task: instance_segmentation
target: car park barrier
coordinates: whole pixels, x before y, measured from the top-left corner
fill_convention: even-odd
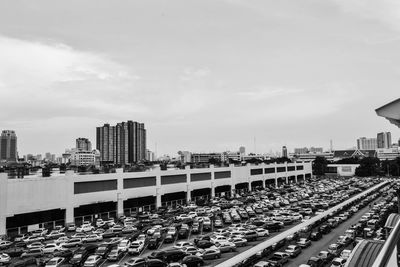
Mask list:
[[[307,221],[296,226],[288,230],[249,249],[221,263],[217,265],[217,267],[236,266],[240,266],[241,263],[247,259],[255,255],[259,252],[286,238],[288,236],[300,231],[302,228],[306,227],[311,226],[315,223],[320,221],[341,210],[341,209],[354,202],[377,190],[390,183],[389,181],[385,181],[365,191],[351,198],[336,206],[331,208]]]

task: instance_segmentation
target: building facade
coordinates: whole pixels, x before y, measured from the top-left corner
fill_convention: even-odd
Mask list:
[[[122,165],[135,163],[146,159],[146,131],[143,123],[141,123],[130,121],[118,123],[116,126],[110,126],[109,124],[105,124],[101,127],[97,127],[96,132],[96,147],[100,152],[101,163],[107,163],[120,164]]]
[[[391,137],[391,133],[389,132],[382,132],[377,134],[377,148],[380,149],[387,149],[391,147],[392,143]]]
[[[288,147],[284,146],[282,148],[282,157],[286,157],[287,158],[288,157],[288,153],[287,148]]]
[[[357,139],[357,149],[360,150],[375,150],[377,147],[377,140],[376,138],[372,138],[360,137],[361,138]]]
[[[86,138],[77,138],[76,141],[76,149],[79,150],[88,151],[92,151],[92,146],[90,140]]]
[[[7,234],[12,235],[25,232],[40,227],[52,227],[56,224],[62,225],[72,223],[81,224],[83,220],[93,221],[97,218],[117,217],[124,214],[129,215],[134,212],[144,210],[151,210],[164,206],[172,206],[195,200],[200,197],[207,198],[217,196],[230,195],[246,191],[259,187],[270,186],[274,187],[299,182],[304,182],[306,178],[311,178],[312,172],[311,163],[264,164],[240,166],[216,167],[192,169],[188,166],[182,170],[164,170],[157,169],[144,172],[123,172],[119,168],[116,173],[79,175],[70,171],[56,177],[31,177],[27,176],[23,179],[8,179],[7,173],[0,173],[0,235]]]
[[[11,130],[3,130],[0,137],[0,161],[14,162],[17,161],[18,154],[17,153],[17,137],[15,131]]]

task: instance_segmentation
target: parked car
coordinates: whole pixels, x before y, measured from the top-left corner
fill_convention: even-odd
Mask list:
[[[272,266],[281,266],[287,262],[288,262],[290,256],[289,255],[289,254],[282,252],[275,252],[272,257],[267,261],[272,264],[274,265]]]
[[[300,246],[302,248],[306,248],[310,246],[311,246],[311,241],[306,238],[300,238],[298,242],[296,244]]]
[[[123,264],[128,267],[145,267],[146,265],[146,259],[144,258],[137,257],[136,258],[132,258],[128,261],[124,263],[126,264]]]
[[[190,255],[183,258],[182,263],[183,264],[184,264],[188,267],[196,267],[204,265],[204,261],[203,258],[194,255]]]
[[[110,261],[119,261],[124,255],[123,251],[119,250],[116,248],[115,248],[111,250],[107,257],[107,260]]]
[[[107,245],[103,244],[104,245],[100,245],[97,249],[96,248],[95,255],[99,255],[100,256],[104,259],[107,258],[108,254],[111,252],[112,248],[112,246],[111,245]]]
[[[102,261],[102,257],[98,255],[90,255],[85,261],[84,263],[84,267],[98,267],[96,266],[100,265],[101,261]]]
[[[292,257],[293,258],[298,256],[301,252],[301,247],[297,245],[289,245],[285,250],[286,253],[290,255],[290,257]]]
[[[206,260],[217,259],[221,257],[221,251],[219,249],[209,248],[197,253],[196,252],[196,256],[203,258],[203,260]]]
[[[322,267],[324,265],[324,261],[320,258],[316,257],[311,257],[307,262],[308,265],[312,267]]]
[[[64,259],[66,258],[58,257],[54,257],[52,258],[48,261],[45,263],[45,267],[59,267],[63,264],[64,264],[66,260]]]

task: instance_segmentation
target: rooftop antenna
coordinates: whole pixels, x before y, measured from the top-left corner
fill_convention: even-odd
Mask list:
[[[258,154],[256,152],[256,138],[254,135],[254,154]]]

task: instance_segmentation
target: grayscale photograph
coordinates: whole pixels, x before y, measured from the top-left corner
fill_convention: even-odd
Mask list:
[[[400,1],[389,0],[0,0],[0,266],[9,267],[373,267],[400,267]]]

